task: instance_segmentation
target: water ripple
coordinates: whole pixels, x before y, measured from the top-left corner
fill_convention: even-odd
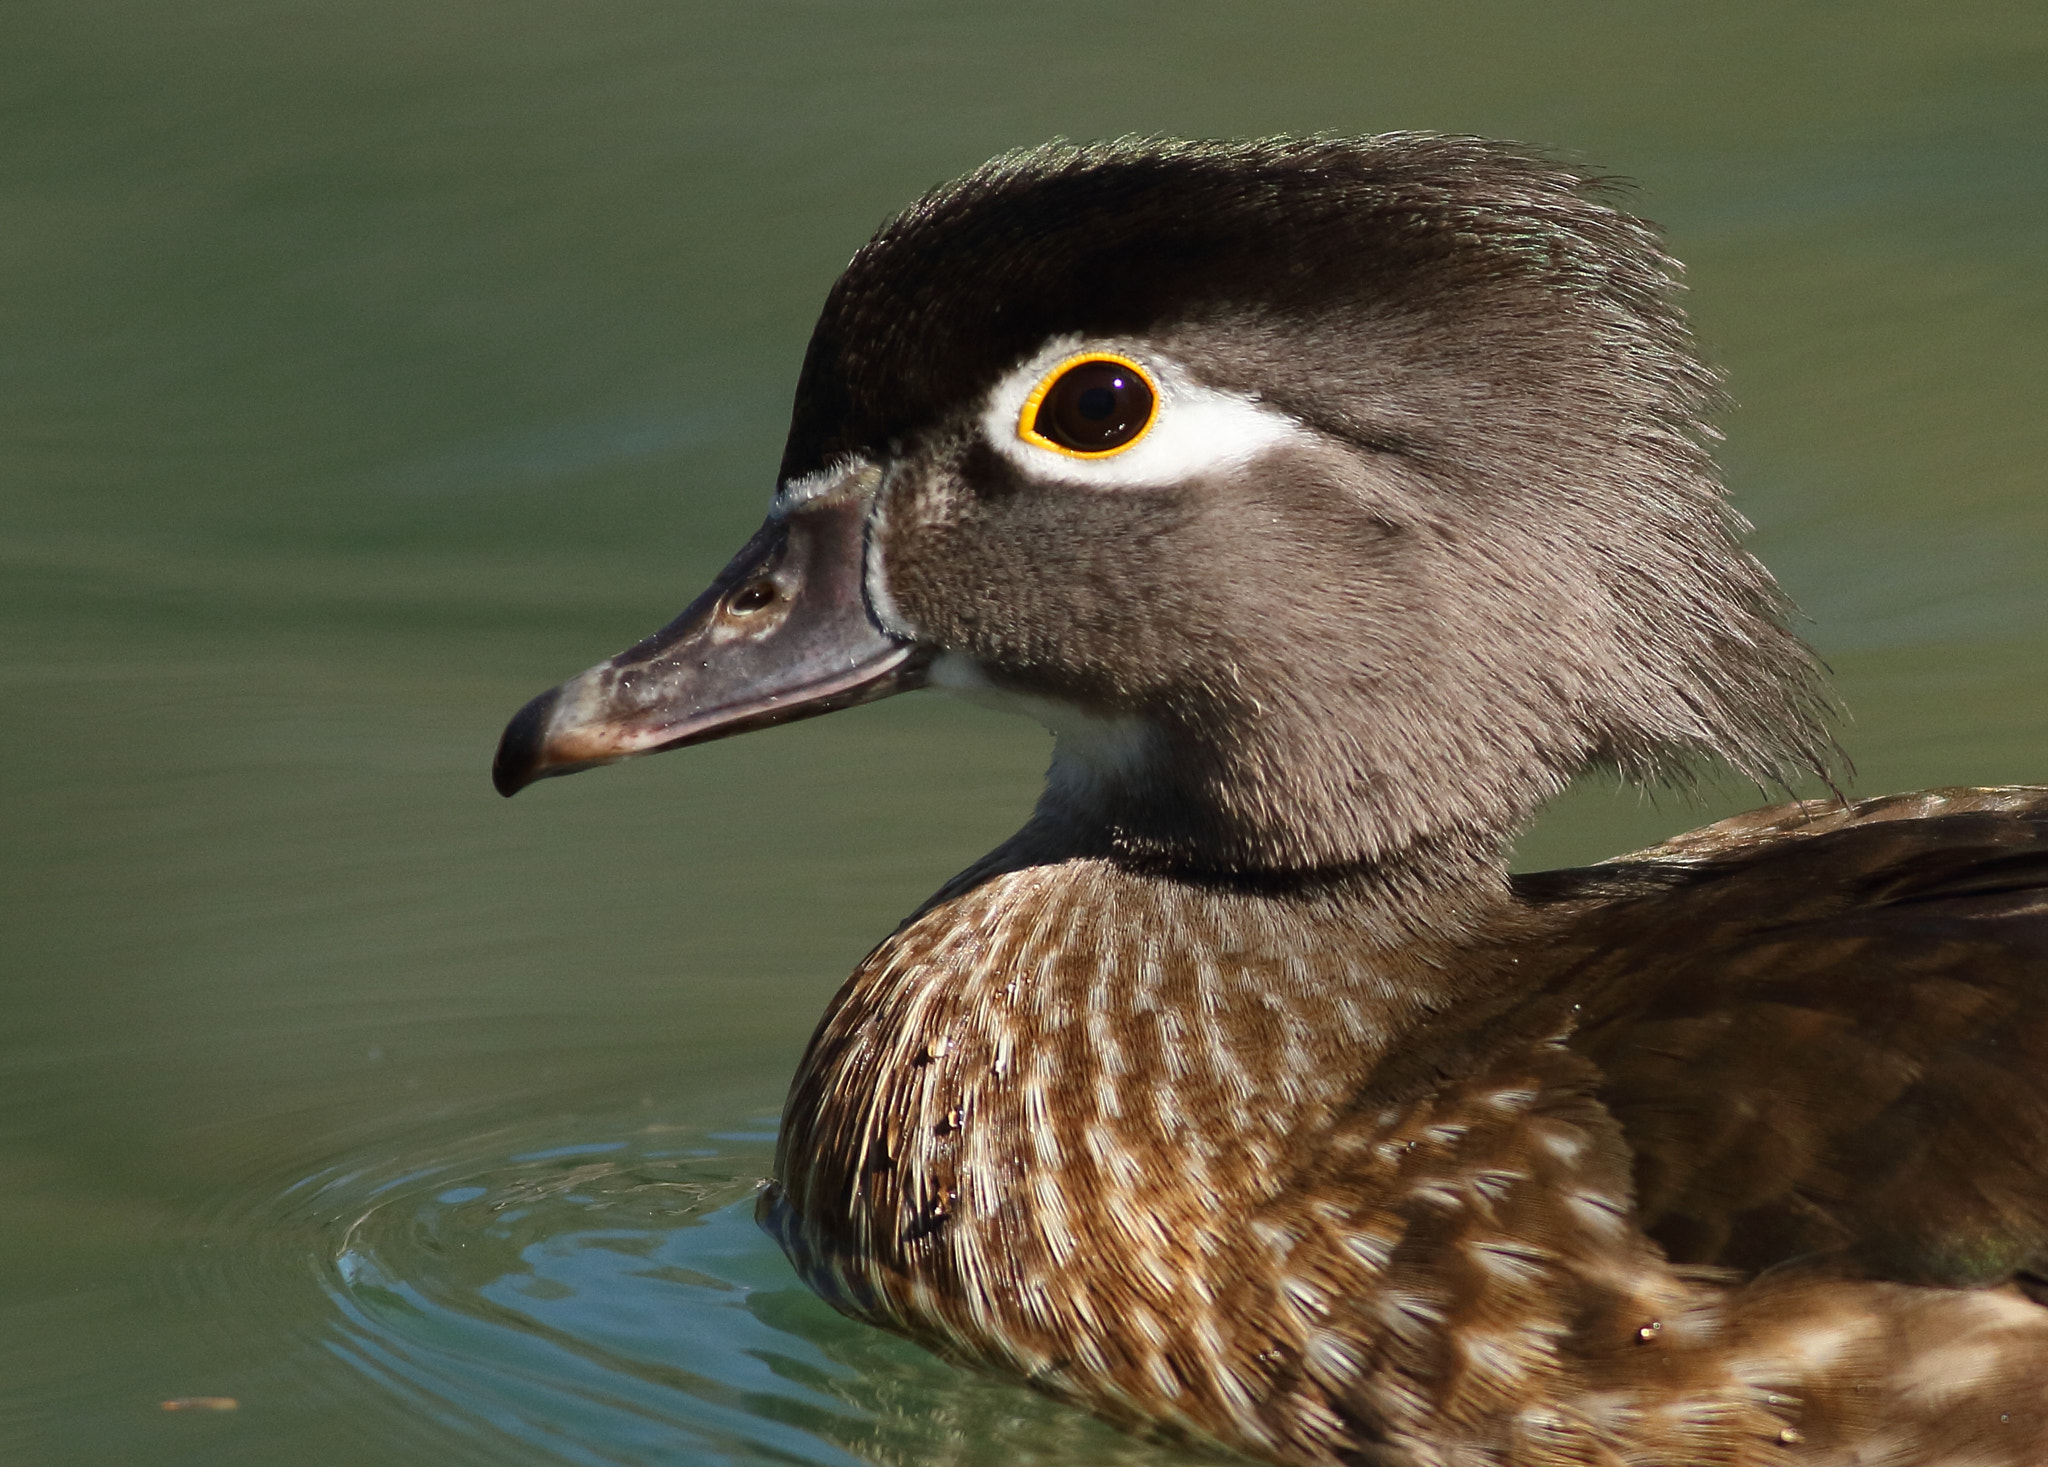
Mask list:
[[[805,1291],[752,1220],[753,1197],[770,1165],[772,1133],[647,1125],[637,1118],[608,1132],[581,1119],[579,1135],[495,1132],[412,1155],[348,1156],[292,1183],[255,1217],[215,1220],[215,1228],[261,1225],[274,1263],[313,1243],[312,1270],[330,1305],[322,1346],[368,1386],[382,1435],[410,1435],[442,1461],[610,1464],[799,1463],[1091,1463],[1166,1464],[1190,1457],[1139,1443],[1019,1388],[956,1371],[903,1342],[837,1317]]]

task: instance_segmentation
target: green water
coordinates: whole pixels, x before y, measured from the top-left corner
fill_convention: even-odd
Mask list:
[[[1692,270],[1696,319],[1740,400],[1724,456],[1741,503],[1839,677],[1861,792],[2048,777],[2048,9],[2018,3],[1880,4],[838,4],[339,0],[13,0],[0,14],[0,847],[0,1458],[12,1463],[599,1463],[1178,1460],[844,1323],[807,1298],[745,1216],[786,1078],[826,996],[871,941],[1027,808],[1046,749],[1038,730],[920,696],[496,799],[484,776],[501,723],[529,695],[628,643],[679,609],[763,512],[808,322],[840,263],[890,209],[997,150],[1058,134],[1439,128],[1546,142],[1630,176]],[[1575,795],[1524,843],[1526,865],[1592,859],[1755,800],[1737,789],[1698,809],[1595,789]],[[160,1411],[183,1396],[235,1397],[235,1412]]]

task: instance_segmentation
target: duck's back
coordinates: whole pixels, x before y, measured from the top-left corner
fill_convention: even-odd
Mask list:
[[[1572,1045],[1601,1069],[1600,1099],[1620,1120],[1631,1149],[1642,1224],[1675,1262],[1721,1264],[1751,1273],[1796,1259],[1819,1260],[1868,1277],[1975,1287],[2016,1279],[2028,1289],[2048,1264],[2048,789],[1934,791],[1848,806],[1790,805],[1746,815],[1603,867],[1527,879],[1529,896],[1573,900],[1641,885],[1641,894],[1604,903],[1574,923],[1573,942],[1587,954],[1569,981],[1586,1009]]]

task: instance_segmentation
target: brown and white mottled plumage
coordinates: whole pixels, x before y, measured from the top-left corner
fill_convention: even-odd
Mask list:
[[[2018,1467],[2048,1458],[2048,790],[1963,790],[1768,809],[1590,869],[1508,878],[1502,851],[1528,813],[1590,763],[1656,776],[1710,754],[1761,778],[1826,767],[1825,701],[1769,575],[1745,553],[1703,445],[1715,382],[1695,361],[1655,239],[1569,170],[1495,143],[1405,135],[1373,139],[1056,146],[998,160],[887,224],[834,287],[805,363],[775,511],[762,532],[676,624],[523,710],[499,751],[499,788],[933,683],[1041,716],[1059,736],[1046,794],[1024,831],[940,893],[866,960],[828,1010],[794,1085],[764,1219],[809,1283],[843,1310],[1132,1426],[1288,1464],[1791,1464]],[[1062,454],[1031,439],[1029,388],[1081,354],[1143,367],[1158,410],[1127,451]]]

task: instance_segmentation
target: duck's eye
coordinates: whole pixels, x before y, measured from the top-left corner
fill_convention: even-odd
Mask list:
[[[1019,433],[1026,441],[1074,456],[1101,457],[1127,449],[1146,433],[1157,413],[1157,394],[1150,375],[1135,362],[1119,357],[1095,354],[1069,361],[1050,372],[1027,399],[1020,414]]]

